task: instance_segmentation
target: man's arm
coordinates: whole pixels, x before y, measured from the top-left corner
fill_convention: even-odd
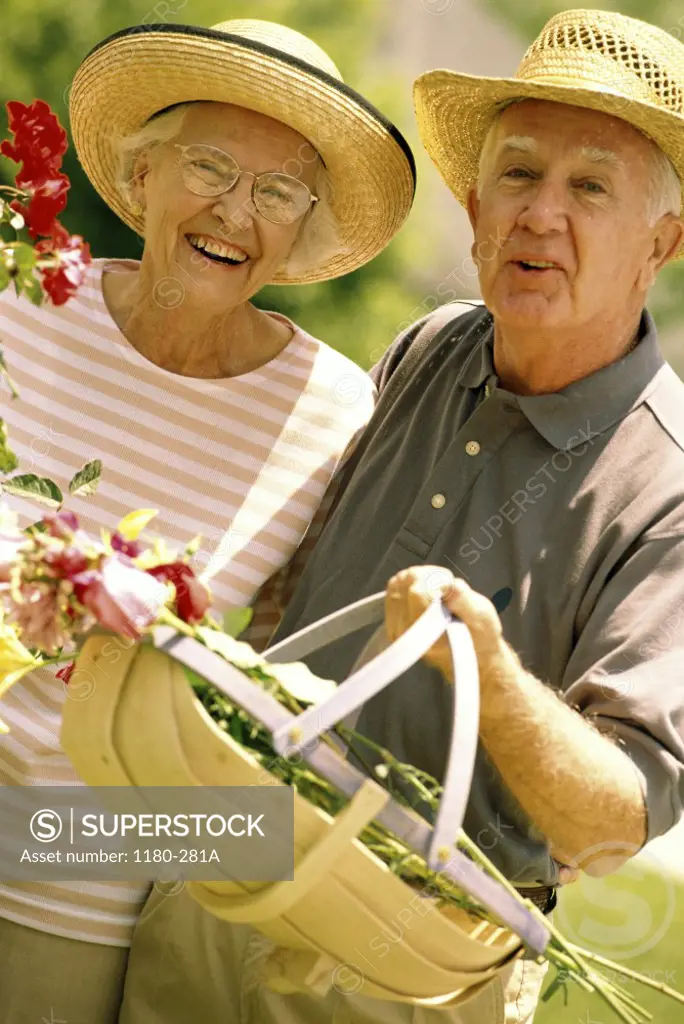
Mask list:
[[[630,757],[586,718],[523,668],[511,647],[502,638],[497,650],[485,661],[481,679],[481,699],[480,738],[492,762],[531,821],[547,837],[554,859],[598,875],[614,870],[643,847],[647,836],[647,813],[639,775]]]
[[[645,841],[668,830],[681,814],[681,792],[684,785],[684,614],[681,610],[684,596],[684,540],[664,535],[641,543],[605,586],[582,629],[567,668],[563,692],[557,693],[527,672],[503,637],[501,623],[491,602],[459,579],[438,592],[428,586],[435,567],[420,567],[397,574],[388,588],[386,629],[391,640],[399,636],[436,596],[442,596],[451,611],[467,624],[476,649],[481,684],[481,741],[500,775],[534,825],[545,835],[556,858],[593,874],[606,874],[639,850]],[[427,659],[449,679],[451,667],[445,639],[431,650]]]

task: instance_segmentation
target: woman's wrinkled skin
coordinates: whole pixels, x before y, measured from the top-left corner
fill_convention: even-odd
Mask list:
[[[134,169],[132,196],[145,210],[145,246],[139,270],[108,272],[103,277],[104,298],[118,326],[138,351],[155,364],[182,375],[211,378],[239,375],[270,361],[285,347],[293,335],[290,327],[255,308],[248,300],[270,281],[286,259],[307,217],[288,225],[273,224],[259,215],[251,200],[252,177],[245,174],[231,191],[217,197],[199,197],[185,187],[178,168],[179,150],[171,143],[162,145],[139,158]],[[204,102],[193,104],[187,112],[180,135],[172,142],[184,145],[201,143],[219,148],[233,156],[242,170],[258,174],[268,171],[282,171],[302,179],[313,192],[318,158],[312,147],[299,133],[270,117],[228,104]],[[248,260],[237,266],[217,264],[192,248],[186,237],[191,234],[209,236],[247,252]]]

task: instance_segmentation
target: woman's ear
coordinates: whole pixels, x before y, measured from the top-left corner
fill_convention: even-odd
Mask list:
[[[148,153],[144,153],[137,156],[134,163],[130,186],[130,195],[132,200],[144,208],[145,202],[145,181],[150,169],[150,162]]]

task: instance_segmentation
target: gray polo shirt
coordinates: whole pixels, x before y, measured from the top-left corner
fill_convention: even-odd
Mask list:
[[[398,338],[371,373],[381,392],[380,404],[362,439],[341,498],[310,557],[275,639],[280,639],[335,610],[382,589],[398,570],[423,563],[445,566],[497,603],[506,637],[528,670],[619,741],[638,767],[647,804],[649,839],[666,831],[681,817],[684,773],[684,385],[662,358],[652,317],[644,312],[639,345],[622,359],[553,395],[519,397],[499,386],[492,364],[492,316],[482,307],[454,320],[457,330],[439,330],[391,403],[382,402],[382,390],[418,333],[445,310],[429,315]],[[451,689],[438,672],[421,662],[364,707],[357,728],[404,759],[441,779],[450,742]],[[535,829],[480,746],[464,827],[510,879],[518,883],[556,883],[559,872],[542,835]],[[306,659],[313,672],[343,681],[371,634],[366,629]]]

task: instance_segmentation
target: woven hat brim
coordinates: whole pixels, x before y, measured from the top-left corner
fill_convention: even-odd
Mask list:
[[[326,167],[332,194],[331,205],[345,251],[292,278],[280,272],[272,283],[291,284],[313,283],[345,275],[371,260],[386,247],[407,218],[415,192],[415,166],[409,145],[394,126],[356,92],[325,73],[247,39],[190,26],[162,25],[118,33],[91,52],[76,73],[70,93],[70,120],[76,153],[92,184],[112,210],[138,234],[144,234],[144,218],[133,215],[116,184],[116,156],[112,139],[138,131],[155,112],[174,104],[192,100],[213,100],[249,108],[285,123],[305,137],[321,155]]]
[[[670,159],[680,179],[684,182],[684,117],[666,111],[654,104],[602,90],[568,84],[472,76],[447,70],[435,70],[422,75],[414,82],[414,100],[417,122],[422,143],[445,182],[461,204],[466,207],[468,193],[476,185],[481,151],[487,134],[498,112],[507,102],[518,99],[541,99],[591,109],[620,118],[639,130],[657,144]],[[673,258],[684,259],[684,243]]]

